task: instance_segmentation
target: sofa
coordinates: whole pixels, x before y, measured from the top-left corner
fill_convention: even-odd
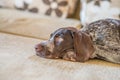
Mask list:
[[[120,65],[96,59],[89,60],[83,63],[81,62],[75,62],[67,61],[59,59],[46,59],[35,55],[35,53],[34,46],[44,40],[48,40],[50,33],[51,33],[55,30],[62,27],[66,27],[70,26],[75,27],[79,29],[81,26],[79,25],[81,25],[79,20],[71,19],[65,19],[55,18],[43,15],[38,15],[36,14],[23,11],[19,11],[10,9],[0,9],[0,80],[120,80]]]

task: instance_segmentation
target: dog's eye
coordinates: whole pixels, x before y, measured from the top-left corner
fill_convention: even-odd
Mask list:
[[[57,37],[63,37],[64,33],[58,33],[54,36]]]
[[[61,34],[56,34],[55,37],[59,37],[60,35]]]

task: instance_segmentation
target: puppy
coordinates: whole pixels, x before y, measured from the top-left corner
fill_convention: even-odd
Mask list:
[[[42,42],[35,47],[37,55],[42,56],[40,57],[53,58],[61,58],[66,60],[77,61],[83,62],[91,58],[96,58],[104,60],[115,63],[120,63],[120,20],[112,19],[104,19],[100,20],[93,22],[88,25],[84,27],[79,31],[76,29],[71,27],[63,28],[57,30],[53,33],[52,33],[50,38],[48,41],[44,42]]]
[[[90,36],[89,34],[88,36],[88,34],[81,31],[79,31],[75,28],[71,27],[66,27],[68,28],[61,28],[52,33],[49,40],[47,41],[42,42],[35,47],[36,53],[37,55],[43,57],[48,58],[59,59],[57,58],[62,59],[73,61],[76,61],[83,62],[88,60],[92,55],[95,49],[94,48],[92,40]]]

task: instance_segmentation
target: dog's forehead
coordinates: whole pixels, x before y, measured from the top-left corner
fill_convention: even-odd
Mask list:
[[[57,30],[51,34],[50,39],[50,41],[53,41],[56,35],[61,34],[63,31],[63,29],[59,29]]]
[[[59,35],[67,32],[67,30],[65,29],[60,29],[56,30],[56,31],[52,33],[52,37],[54,37],[54,36],[59,34]]]
[[[55,36],[57,34],[63,33],[64,29],[59,29],[54,32]]]
[[[67,33],[65,32],[69,31],[65,28],[62,28],[57,30],[56,30],[55,34]]]

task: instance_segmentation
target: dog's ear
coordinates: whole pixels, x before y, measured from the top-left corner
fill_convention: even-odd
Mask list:
[[[77,61],[83,62],[89,59],[93,52],[94,52],[94,48],[92,40],[90,36],[90,35],[87,34],[83,32],[79,31],[77,32],[71,32],[73,37],[74,45],[74,49],[76,53],[77,57]]]

